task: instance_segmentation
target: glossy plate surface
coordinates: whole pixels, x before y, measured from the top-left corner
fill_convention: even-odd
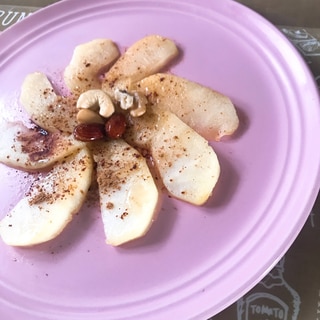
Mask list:
[[[239,111],[241,125],[237,134],[231,139],[213,145],[221,161],[222,175],[213,197],[205,206],[199,208],[165,197],[159,217],[146,237],[117,249],[105,245],[101,219],[96,206],[84,207],[62,234],[52,242],[31,248],[11,248],[0,242],[0,311],[2,319],[87,319],[207,319],[238,299],[267,273],[291,245],[307,218],[319,188],[320,132],[318,96],[311,75],[299,55],[276,29],[255,13],[232,1],[179,0],[135,1],[78,0],[61,2],[38,12],[0,35],[0,113],[3,120],[10,121],[25,117],[18,104],[20,86],[25,76],[34,71],[44,71],[59,88],[61,73],[68,63],[75,45],[100,37],[113,39],[123,49],[147,34],[157,33],[175,39],[183,53],[182,59],[170,70],[176,74],[211,87],[231,97]],[[23,195],[32,177],[0,165],[0,216],[4,216]]]

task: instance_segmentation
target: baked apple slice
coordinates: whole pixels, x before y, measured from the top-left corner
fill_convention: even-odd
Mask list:
[[[76,115],[77,114],[76,101],[73,101],[74,97],[64,97],[57,95],[51,83],[45,74],[39,72],[35,72],[27,75],[22,85],[20,98],[20,102],[27,112],[33,122],[42,128],[48,131],[59,131],[71,134],[74,128],[77,124]]]
[[[28,171],[34,171],[46,168],[51,166],[58,161],[67,156],[77,151],[86,145],[82,142],[74,139],[72,135],[65,135],[59,132],[50,133],[38,127],[30,128],[25,127],[22,123],[9,123],[4,126],[1,131],[5,138],[0,140],[0,162],[8,166]]]
[[[5,243],[12,246],[30,246],[48,241],[58,236],[72,219],[73,215],[80,209],[86,197],[91,181],[93,165],[91,156],[87,148],[83,148],[78,152],[62,160],[52,168],[48,174],[34,181],[25,196],[16,205],[0,222],[0,235]]]
[[[172,40],[158,35],[149,35],[139,40],[127,49],[124,54],[120,57],[106,74],[102,84],[102,89],[112,96],[115,89],[129,91],[134,90],[134,84],[144,78],[163,69],[166,66],[178,55],[178,48]]]
[[[222,94],[209,88],[183,78],[171,74],[157,73],[141,80],[138,85],[138,90],[148,97],[149,102],[156,105],[162,109],[171,111],[192,128],[208,140],[220,140],[223,136],[233,134],[238,127],[239,123],[239,119],[235,107],[229,98]]]
[[[216,184],[220,174],[220,167],[218,159],[213,149],[204,138],[181,120],[175,115],[169,111],[155,108],[149,108],[147,112],[143,116],[130,118],[129,125],[124,138],[132,145],[145,151],[151,155],[155,167],[162,179],[164,185],[170,194],[177,198],[196,205],[201,205],[207,201],[211,194]]]
[[[115,43],[108,39],[94,39],[94,40],[78,45],[74,50],[71,60],[64,72],[64,79],[65,83],[71,92],[75,94],[79,94],[87,90],[94,89],[100,89],[101,85],[99,76],[101,71],[102,72],[119,57],[120,53]]]
[[[97,165],[97,180],[99,188],[100,201],[100,205],[104,229],[106,236],[106,242],[111,245],[117,246],[143,236],[149,229],[155,217],[158,200],[158,191],[145,160],[136,150],[121,139],[117,139],[95,144],[92,150],[94,160]]]

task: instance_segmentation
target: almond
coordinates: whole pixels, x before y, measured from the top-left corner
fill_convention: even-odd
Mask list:
[[[107,136],[112,139],[117,139],[122,137],[126,129],[127,124],[126,123],[126,117],[121,113],[114,113],[107,121],[105,125],[105,128]]]
[[[106,136],[105,127],[103,124],[97,123],[84,123],[77,125],[74,129],[73,134],[75,138],[75,139],[86,142],[92,141],[99,140],[103,139]]]

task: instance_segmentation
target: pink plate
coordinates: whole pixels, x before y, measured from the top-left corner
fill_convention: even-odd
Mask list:
[[[0,307],[1,319],[105,320],[110,319],[205,319],[224,309],[251,288],[272,268],[293,242],[306,220],[318,191],[320,154],[319,142],[320,130],[318,94],[310,73],[299,55],[277,29],[253,12],[233,1],[163,0],[98,0],[94,1],[78,0],[60,2],[36,13],[0,35],[0,113],[3,120],[10,121],[26,116],[19,108],[18,100],[21,83],[27,74],[36,71],[43,71],[59,86],[62,71],[67,64],[76,45],[99,37],[112,38],[123,49],[145,35],[155,33],[175,39],[183,53],[182,59],[172,67],[172,72],[216,89],[231,97],[238,109],[241,120],[240,131],[232,138],[213,145],[221,161],[222,175],[213,197],[205,206],[199,208],[165,197],[159,217],[146,237],[118,249],[105,245],[101,219],[96,206],[84,207],[59,237],[51,242],[31,248],[11,248],[0,242]],[[0,216],[4,216],[22,196],[30,179],[26,174],[0,165]]]

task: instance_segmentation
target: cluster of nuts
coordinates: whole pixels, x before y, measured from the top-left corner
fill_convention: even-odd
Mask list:
[[[74,137],[78,140],[85,141],[85,142],[103,139],[103,138],[108,137],[114,139],[120,138],[124,134],[126,127],[126,118],[124,114],[117,111],[116,113],[114,104],[110,96],[103,91],[98,89],[86,91],[80,95],[77,101],[77,107],[79,110],[77,114],[77,122],[79,123],[74,130]],[[143,94],[136,92],[131,94],[126,91],[116,89],[114,93],[114,99],[119,105],[121,109],[129,112],[131,116],[136,117],[143,115],[146,111],[147,99]]]

